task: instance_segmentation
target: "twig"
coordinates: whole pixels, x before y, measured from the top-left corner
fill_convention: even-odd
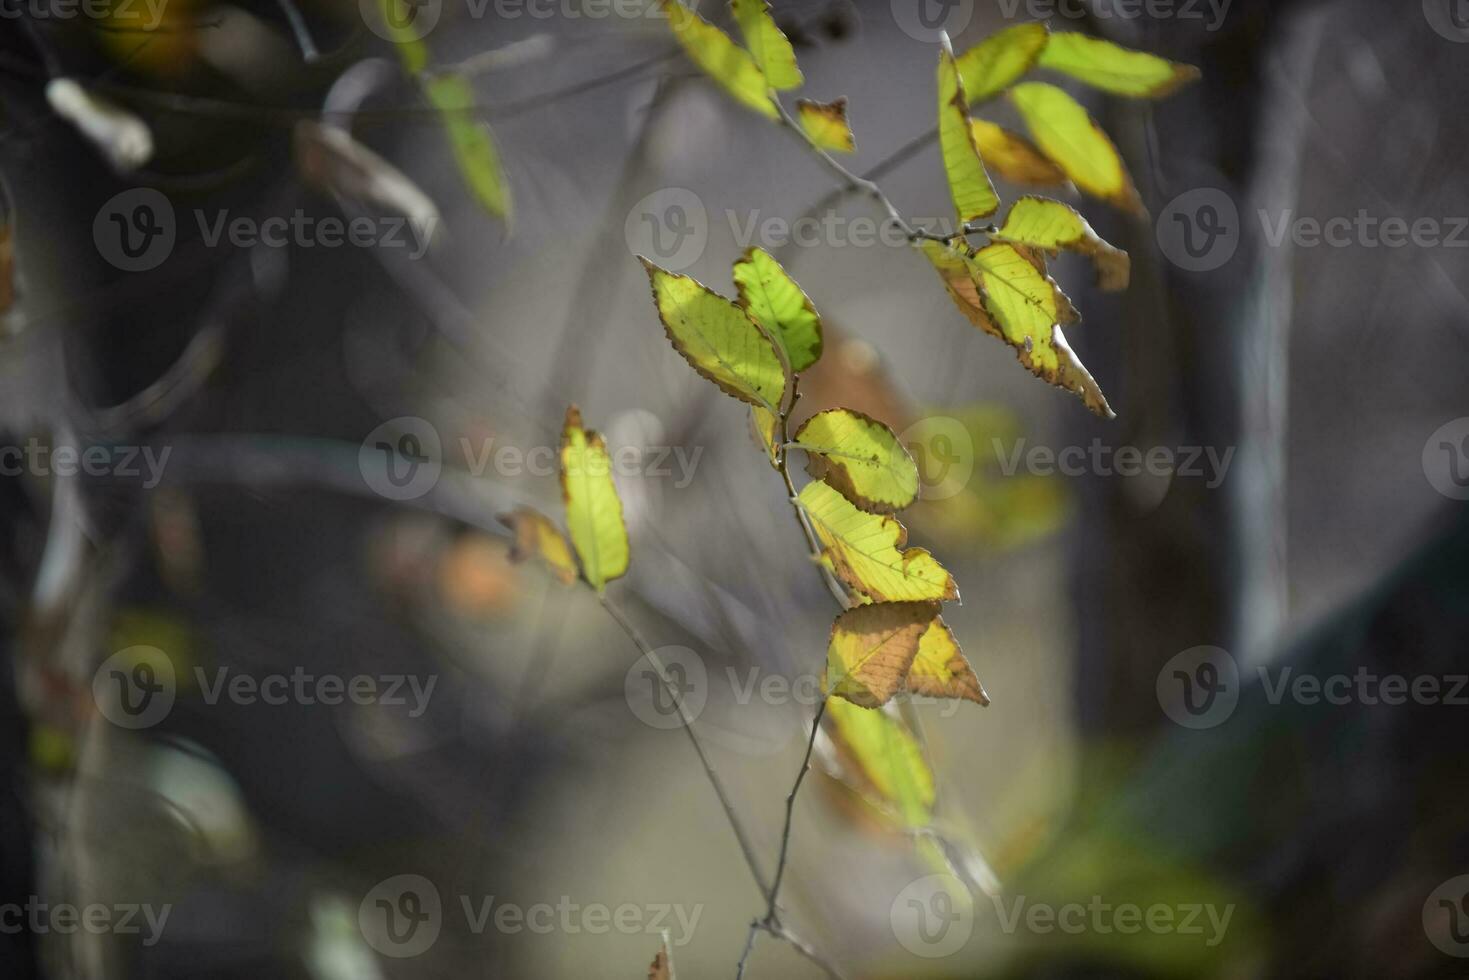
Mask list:
[[[809,770],[815,741],[823,719],[828,699],[823,697],[816,712],[802,764],[791,790],[787,797],[785,817],[778,860],[767,910],[766,921],[773,925],[778,921],[777,910],[777,901],[787,862],[789,844],[791,836],[795,800],[804,779]]]
[[[743,980],[747,962],[754,948],[758,936],[762,930],[762,924],[760,920],[756,919],[751,921],[742,953],[737,963],[736,980]]]

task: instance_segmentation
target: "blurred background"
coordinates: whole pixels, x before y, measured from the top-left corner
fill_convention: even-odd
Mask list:
[[[642,977],[666,929],[680,976],[731,976],[764,902],[698,758],[653,697],[639,652],[585,588],[565,588],[537,564],[513,564],[500,514],[525,504],[562,519],[553,455],[569,402],[609,439],[632,542],[631,573],[609,591],[684,681],[701,738],[768,875],[806,743],[832,610],[742,407],[703,383],[668,346],[637,253],[733,296],[728,267],[748,246],[766,247],[798,279],[825,319],[827,352],[803,383],[798,417],[844,404],[900,431],[920,466],[924,497],[902,520],[959,580],[964,602],[944,612],[994,703],[909,703],[939,790],[921,833],[874,805],[825,736],[795,806],[782,915],[826,966],[765,935],[750,954],[746,977],[1455,977],[1469,972],[1469,782],[1462,759],[1469,704],[1469,397],[1469,194],[1463,178],[1469,15],[1461,3],[773,0],[816,100],[849,99],[857,173],[872,176],[911,222],[933,227],[952,213],[933,131],[937,30],[962,51],[998,29],[1037,19],[1199,66],[1203,78],[1162,100],[1114,100],[1067,81],[1123,152],[1148,215],[1061,193],[1133,261],[1127,292],[1099,293],[1084,262],[1063,256],[1052,269],[1085,318],[1069,335],[1119,417],[1099,420],[963,320],[928,265],[790,134],[738,106],[697,71],[642,4],[569,0],[428,3],[432,65],[465,78],[499,155],[514,215],[489,215],[371,4],[200,0],[0,1],[0,445],[0,588],[7,669],[0,672],[0,960],[5,978]],[[1120,474],[1120,447],[1160,462]],[[1003,99],[978,114],[1020,129]],[[732,31],[728,10],[705,0],[701,12]],[[357,218],[361,242],[323,231]]]

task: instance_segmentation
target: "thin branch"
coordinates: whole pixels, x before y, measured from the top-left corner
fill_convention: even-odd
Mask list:
[[[794,806],[798,792],[810,767],[815,741],[822,722],[829,698],[823,698],[816,711],[802,764],[791,790],[787,797],[785,817],[778,860],[767,909],[766,922],[773,925],[778,921],[777,912],[777,903],[781,884],[787,864],[788,850],[792,829]]]
[[[761,921],[757,919],[751,921],[742,953],[737,963],[736,980],[743,980],[746,967],[749,958],[753,951],[758,936],[763,929]]]

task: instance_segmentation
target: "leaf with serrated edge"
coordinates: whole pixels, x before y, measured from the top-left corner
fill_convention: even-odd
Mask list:
[[[935,779],[919,743],[907,727],[884,711],[861,708],[840,698],[832,698],[826,703],[832,741],[844,773],[862,796],[877,806],[891,813],[908,828],[914,829],[929,825],[935,797]]]
[[[611,475],[611,461],[604,441],[599,433],[583,428],[580,411],[573,405],[567,410],[560,452],[560,479],[571,540],[581,563],[582,573],[590,585],[601,594],[606,584],[627,572],[630,553],[621,502]]]
[[[507,220],[511,217],[511,197],[489,126],[476,117],[473,91],[466,79],[459,75],[447,74],[430,77],[424,84],[424,91],[430,102],[438,111],[449,138],[457,165],[476,200],[489,212]]]
[[[812,456],[812,475],[821,477],[861,510],[876,513],[891,513],[909,506],[916,498],[918,490],[918,471],[913,459],[887,426],[861,413],[848,409],[835,409],[818,413],[806,421],[795,434],[793,443]]]
[[[1162,98],[1200,77],[1200,71],[1194,66],[1172,62],[1152,54],[1129,49],[1108,41],[1075,33],[1055,33],[1041,52],[1037,63],[1041,67],[1065,74],[1095,88],[1117,95],[1136,98]]]
[[[739,306],[782,347],[793,372],[803,372],[820,358],[823,346],[822,322],[809,297],[769,253],[753,246],[733,266],[733,277],[739,296]]]
[[[741,48],[722,30],[708,22],[677,0],[661,0],[666,19],[675,37],[691,60],[741,104],[772,120],[779,119],[779,112],[771,97],[769,82],[750,53]]]
[[[1089,257],[1096,268],[1099,288],[1109,291],[1125,289],[1130,278],[1130,260],[1128,254],[1101,239],[1082,216],[1068,205],[1050,199],[1028,196],[1017,200],[999,231],[991,238],[1042,249],[1054,256],[1061,248]]]
[[[968,103],[946,36],[940,52],[937,77],[938,97],[938,124],[941,153],[948,185],[961,225],[993,214],[999,205],[999,200],[987,174],[969,124]]]
[[[966,51],[957,58],[957,66],[963,80],[964,88],[972,105],[994,97],[1031,69],[1047,44],[1049,33],[1045,24],[1036,22],[1016,25],[1000,31]]]
[[[1132,213],[1143,213],[1142,203],[1114,144],[1077,101],[1063,90],[1048,84],[1031,82],[1015,86],[1010,92],[1010,97],[1042,151],[1061,168],[1080,190]]]
[[[893,517],[862,512],[825,482],[812,481],[797,496],[823,549],[823,556],[836,576],[865,600],[875,602],[913,600],[956,600],[960,597],[954,579],[927,550],[916,547],[903,550],[908,535],[904,527]]]
[[[970,119],[971,130],[982,159],[990,170],[1007,180],[1015,183],[1047,187],[1069,186],[1069,181],[1064,172],[1026,138],[994,123],[979,119]]]
[[[577,579],[577,565],[569,543],[559,528],[546,516],[531,508],[522,506],[509,513],[498,515],[498,520],[513,531],[515,537],[510,556],[511,561],[517,563],[538,557],[548,566],[558,581],[569,586]]]
[[[849,153],[856,152],[855,141],[847,116],[847,99],[839,98],[830,103],[822,103],[804,99],[797,99],[797,113],[802,129],[819,147],[834,152]]]
[[[731,9],[744,37],[746,48],[764,74],[771,88],[783,91],[800,87],[804,80],[790,42],[775,21],[766,0],[731,0]]]
[[[839,614],[833,625],[828,650],[825,688],[828,693],[842,697],[862,707],[875,708],[885,704],[903,686],[918,652],[920,639],[938,615],[939,605],[935,602],[885,602],[854,607]]]
[[[778,414],[787,383],[784,366],[773,342],[741,307],[689,277],[669,272],[639,256],[650,278],[655,305],[673,348],[702,376],[733,397]]]
[[[927,628],[920,640],[918,651],[907,678],[907,688],[915,694],[938,698],[964,699],[986,706],[991,702],[947,624],[938,616]]]

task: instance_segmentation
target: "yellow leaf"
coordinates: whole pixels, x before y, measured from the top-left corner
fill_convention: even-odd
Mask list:
[[[1108,41],[1075,33],[1056,33],[1040,53],[1038,64],[1042,67],[1066,74],[1096,88],[1118,95],[1139,98],[1160,98],[1199,78],[1201,72],[1194,66],[1171,62],[1155,55],[1126,48]]]
[[[424,90],[431,104],[437,109],[448,136],[458,167],[477,202],[491,213],[508,220],[511,216],[511,199],[489,127],[476,118],[473,91],[467,80],[459,74],[433,76],[424,82]]]
[[[776,23],[766,0],[731,0],[731,9],[744,37],[746,47],[772,88],[783,91],[800,87],[804,80],[790,42]]]
[[[875,805],[894,814],[904,826],[917,829],[930,823],[935,796],[934,777],[918,741],[907,727],[885,712],[863,709],[838,698],[828,701],[827,714],[831,721],[832,740],[843,769],[860,793]]]
[[[938,127],[943,164],[960,225],[991,215],[999,207],[999,200],[986,172],[969,123],[968,107],[963,86],[950,49],[946,42],[940,53],[938,73]]]
[[[775,344],[739,306],[692,279],[662,269],[640,256],[651,282],[655,304],[672,345],[697,372],[731,396],[778,414],[788,380]]]
[[[515,537],[510,557],[511,561],[518,563],[534,557],[543,560],[559,581],[569,586],[577,579],[577,567],[568,542],[560,530],[550,519],[531,508],[522,506],[510,513],[499,515],[497,519],[514,532]]]
[[[977,104],[995,96],[1031,69],[1046,46],[1049,33],[1045,23],[1036,22],[1020,24],[1000,31],[964,52],[956,61],[963,81],[963,85],[971,104]]]
[[[675,37],[692,61],[741,104],[772,120],[779,119],[779,113],[770,95],[770,84],[750,53],[739,47],[722,30],[706,21],[677,0],[662,0],[662,6]]]
[[[753,246],[733,266],[733,276],[740,298],[739,305],[784,351],[792,371],[804,371],[820,358],[823,346],[822,323],[809,297],[769,253]]]
[[[1039,378],[1077,394],[1094,413],[1109,418],[1114,416],[1095,380],[1075,356],[1063,333],[1059,321],[1074,318],[1074,311],[1050,279],[1037,269],[1035,260],[1008,244],[994,244],[979,252],[926,241],[920,246],[934,265],[957,307],[975,326],[1011,344],[1020,362]]]
[[[986,166],[1010,182],[1040,186],[1061,186],[1069,183],[1065,173],[1026,138],[987,120],[972,119],[970,123],[976,145]]]
[[[830,103],[822,103],[804,99],[797,99],[798,118],[803,129],[815,144],[826,150],[844,153],[855,153],[855,141],[847,116],[847,99],[839,98]]]
[[[965,699],[986,706],[991,702],[949,628],[940,616],[933,620],[920,639],[919,648],[907,678],[907,688],[913,693],[931,697]]]
[[[1091,118],[1083,107],[1064,91],[1052,85],[1032,82],[1018,85],[1011,90],[1010,96],[1042,151],[1057,164],[1082,191],[1133,213],[1143,213],[1142,204],[1117,150],[1107,135]]]
[[[1054,256],[1062,248],[1090,257],[1097,271],[1099,288],[1110,291],[1125,289],[1130,278],[1130,260],[1127,253],[1110,245],[1099,237],[1084,218],[1072,208],[1060,202],[1028,195],[1019,199],[1012,208],[1000,230],[991,238],[1042,249]]]
[[[886,703],[902,686],[918,653],[920,639],[938,615],[939,605],[935,602],[884,602],[854,607],[839,614],[833,625],[828,650],[825,690],[865,708],[876,708]]]
[[[887,426],[861,413],[848,409],[836,409],[818,413],[806,421],[795,434],[793,441],[812,457],[810,468],[813,476],[820,477],[860,509],[875,513],[891,513],[909,506],[916,498],[918,490],[918,472],[912,458]]]
[[[579,410],[573,405],[567,410],[560,453],[561,467],[560,478],[571,539],[581,563],[582,573],[590,585],[601,594],[607,583],[625,574],[629,563],[629,545],[620,499],[611,475],[611,461],[604,441],[598,433],[583,428]]]
[[[778,469],[778,446],[780,430],[780,421],[776,415],[759,406],[752,406],[750,410],[752,427],[772,466]]]
[[[823,556],[839,579],[865,599],[872,602],[911,600],[958,600],[958,587],[952,577],[927,550],[915,547],[903,550],[908,535],[905,529],[895,518],[861,512],[832,487],[821,481],[813,481],[799,493],[799,502],[808,515],[823,550]]]

